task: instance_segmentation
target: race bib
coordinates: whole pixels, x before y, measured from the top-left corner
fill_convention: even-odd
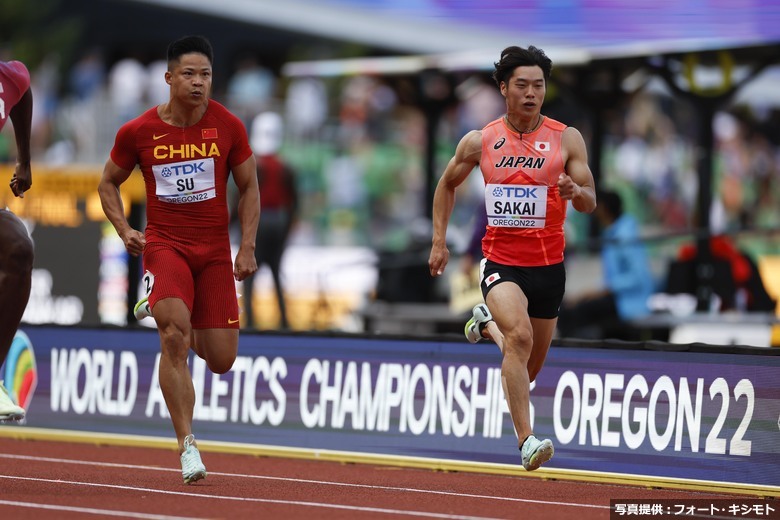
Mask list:
[[[142,281],[142,286],[145,296],[147,297],[151,294],[154,284],[155,277],[150,271],[146,270],[143,276]]]
[[[5,103],[4,99],[0,96],[0,120],[5,120],[7,116],[6,117],[5,108]],[[0,94],[4,93],[4,91],[2,83],[0,83]],[[4,124],[4,122],[0,122],[0,128],[2,128]]]
[[[547,197],[548,186],[502,184],[487,184],[485,188],[485,200],[489,226],[498,227],[533,228],[544,228],[546,219]]]
[[[207,158],[166,164],[154,165],[152,169],[156,182],[156,194],[159,200],[169,203],[182,204],[204,201],[216,197],[215,178],[215,167],[213,158]]]

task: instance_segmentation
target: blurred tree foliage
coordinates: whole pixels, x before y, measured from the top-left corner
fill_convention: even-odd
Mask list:
[[[22,61],[32,70],[42,63],[46,58],[55,55],[60,66],[65,67],[72,63],[74,53],[83,30],[83,22],[79,17],[63,15],[68,10],[63,8],[61,0],[0,0],[0,59],[14,59]]]

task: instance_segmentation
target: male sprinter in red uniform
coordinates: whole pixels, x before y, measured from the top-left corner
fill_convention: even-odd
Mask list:
[[[34,249],[32,241],[22,221],[8,210],[0,208],[0,368],[5,361],[30,296]],[[9,184],[14,196],[21,197],[31,186],[32,181],[30,147],[33,99],[30,87],[30,75],[25,65],[18,61],[0,62],[0,131],[9,118],[13,123],[17,152],[15,171]],[[0,380],[0,420],[23,420],[26,411],[13,402]]]
[[[436,188],[433,209],[433,235],[429,266],[432,277],[442,275],[449,258],[445,234],[455,201],[455,190],[478,164],[485,180],[485,200],[488,216],[487,230],[482,242],[481,287],[487,305],[478,304],[466,328],[467,335],[472,342],[478,341],[485,330],[503,351],[502,382],[519,443],[524,469],[533,471],[553,456],[554,448],[550,439],[539,440],[532,433],[529,406],[530,384],[542,368],[553,336],[565,287],[564,250],[564,221],[569,199],[578,211],[591,213],[596,207],[594,180],[588,165],[586,147],[580,132],[542,115],[541,110],[553,63],[541,50],[532,46],[526,49],[513,46],[504,50],[492,76],[506,100],[507,114],[481,129],[469,132],[459,143]]]
[[[234,279],[240,281],[257,270],[254,252],[260,207],[254,158],[243,123],[219,103],[209,99],[212,81],[212,47],[206,38],[191,36],[176,40],[168,47],[166,81],[171,87],[170,101],[149,110],[120,128],[98,188],[105,214],[115,227],[131,255],[143,254],[147,296],[136,307],[136,317],[153,316],[157,324],[161,342],[159,381],[178,441],[184,482],[190,483],[206,477],[206,471],[191,433],[195,394],[187,363],[190,346],[214,373],[224,374],[230,370],[237,356],[239,316]],[[145,180],[147,200],[147,225],[145,234],[130,227],[124,213],[119,187],[130,175],[137,163]],[[227,181],[231,170],[240,194],[238,209],[242,236],[240,247],[233,266],[228,231]]]

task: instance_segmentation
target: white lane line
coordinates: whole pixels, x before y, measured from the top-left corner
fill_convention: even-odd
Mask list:
[[[112,510],[77,507],[49,504],[45,504],[0,500],[0,505],[5,505],[57,511],[76,512],[80,513],[141,519],[146,520],[201,520],[196,517],[188,517],[161,515]]]
[[[491,500],[530,503],[536,504],[601,509],[610,510],[610,505],[602,505],[540,500],[487,495],[482,495],[413,488],[360,484],[317,480],[259,475],[213,472],[209,471],[209,475],[231,477],[281,481],[312,484],[371,489],[440,495]],[[137,465],[102,462],[96,462],[66,459],[7,454],[0,454],[0,459],[4,458],[37,461],[86,465],[102,467],[116,467],[120,468],[172,472],[180,473],[180,470],[176,469]]]
[[[222,500],[302,506],[375,513],[447,519],[452,520],[501,520],[496,518],[456,515],[419,511],[379,508],[315,502],[230,496],[184,492],[170,491],[139,487],[104,484],[95,483],[24,477],[0,474],[0,479],[20,480],[27,481],[90,487],[104,488],[179,496],[195,497]]]

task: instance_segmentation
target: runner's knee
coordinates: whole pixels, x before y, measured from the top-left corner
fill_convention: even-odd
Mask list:
[[[191,333],[188,328],[179,326],[173,321],[163,325],[158,325],[158,331],[160,336],[163,353],[178,359],[186,359],[191,341]]]
[[[235,358],[228,356],[215,356],[217,357],[207,355],[206,360],[208,368],[213,372],[217,374],[224,374],[228,372],[232,368]]]
[[[533,341],[533,337],[531,331],[522,326],[518,326],[504,333],[505,354],[512,353],[521,357],[522,359],[527,360],[530,356]]]

